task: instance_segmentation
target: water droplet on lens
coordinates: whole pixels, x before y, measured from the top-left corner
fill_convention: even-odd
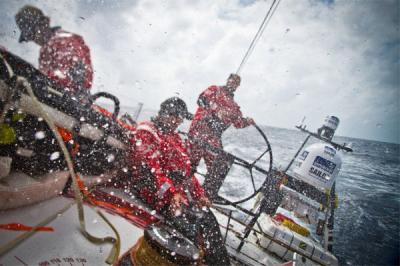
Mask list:
[[[35,133],[35,139],[41,139],[45,138],[45,132],[43,131],[39,131]]]
[[[51,161],[58,159],[60,157],[60,153],[59,152],[55,152],[50,155],[50,160],[53,160]]]

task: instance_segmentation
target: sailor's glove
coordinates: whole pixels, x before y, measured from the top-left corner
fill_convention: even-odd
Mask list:
[[[248,118],[246,119],[247,121],[248,126],[253,125],[255,125],[255,122],[253,118]]]
[[[209,197],[204,196],[200,198],[198,202],[199,202],[200,207],[207,207],[207,208],[211,207],[211,203],[209,199],[207,198]]]
[[[170,171],[172,172],[168,172],[168,177],[176,184],[182,184],[186,179],[186,177],[182,171]]]
[[[174,216],[180,216],[182,213],[182,205],[184,205],[188,206],[188,202],[185,196],[178,192],[174,194],[171,199],[170,208],[171,211]]]

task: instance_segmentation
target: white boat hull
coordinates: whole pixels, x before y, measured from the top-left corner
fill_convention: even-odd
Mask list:
[[[107,244],[101,245],[96,245],[91,243],[80,233],[78,215],[75,205],[73,206],[46,226],[52,227],[55,232],[37,232],[31,237],[24,241],[16,247],[0,258],[1,265],[107,265],[105,261],[108,254],[111,249],[111,245]],[[4,211],[0,211],[0,224],[19,223],[26,225],[33,226],[48,216],[61,209],[74,200],[60,196],[55,198],[32,205],[16,209]],[[120,216],[115,215],[102,211],[117,229],[121,238],[121,254],[130,249],[143,234],[143,229],[139,228]],[[84,205],[86,225],[88,232],[98,237],[115,236],[110,227],[106,224],[92,208]],[[24,232],[19,231],[1,230],[0,247],[19,236]]]

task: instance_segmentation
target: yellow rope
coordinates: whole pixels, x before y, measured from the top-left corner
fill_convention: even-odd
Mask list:
[[[138,266],[147,266],[151,265],[168,266],[174,266],[178,265],[167,260],[148,244],[144,237],[142,237],[138,240],[137,247],[138,248],[133,248],[132,252],[131,253],[131,259],[133,263],[133,265]]]
[[[292,222],[286,219],[282,222],[282,225],[299,234],[303,236],[308,237],[310,235],[310,231],[306,228],[302,226]]]

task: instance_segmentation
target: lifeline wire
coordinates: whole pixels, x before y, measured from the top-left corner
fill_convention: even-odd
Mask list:
[[[256,34],[251,43],[236,72],[236,74],[239,74],[244,65],[247,61],[255,46],[258,41],[263,33],[266,26],[275,12],[280,2],[280,0],[274,0],[264,18]]]

